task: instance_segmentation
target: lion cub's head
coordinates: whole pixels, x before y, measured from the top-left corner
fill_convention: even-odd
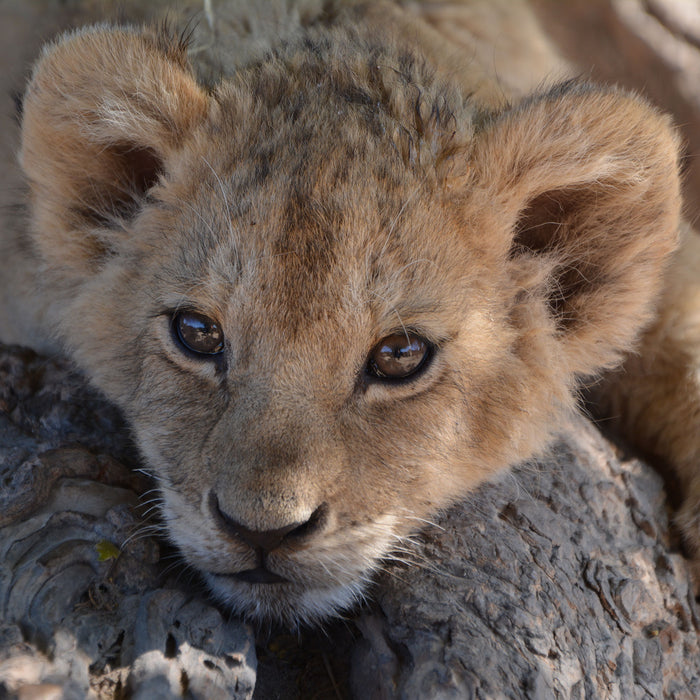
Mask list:
[[[664,261],[675,244],[678,209],[676,142],[666,120],[632,95],[571,83],[494,114],[480,111],[409,52],[375,46],[349,33],[323,34],[292,44],[207,91],[194,80],[182,47],[154,33],[98,28],[69,35],[43,52],[25,97],[21,160],[31,186],[33,233],[58,334],[79,365],[126,413],[162,494],[162,511],[170,536],[220,599],[252,616],[311,621],[353,602],[376,567],[425,519],[491,474],[540,450],[557,415],[570,407],[576,378],[614,363],[649,312]]]

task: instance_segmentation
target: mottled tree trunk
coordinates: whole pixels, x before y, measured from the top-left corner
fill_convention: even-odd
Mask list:
[[[117,413],[63,366],[25,351],[0,350],[0,657],[0,695],[35,692],[40,698],[131,697],[147,700],[177,697],[240,699],[252,696],[256,667],[252,631],[241,622],[224,617],[197,592],[164,576],[169,562],[139,514],[138,495],[151,488],[146,480],[128,466],[136,464],[125,428]]]
[[[700,649],[698,645],[698,617],[685,560],[672,545],[662,481],[644,462],[618,457],[594,427],[581,419],[568,426],[546,460],[519,469],[498,484],[485,487],[464,504],[450,510],[420,536],[415,552],[416,566],[391,565],[378,583],[377,604],[357,622],[364,635],[355,655],[353,679],[357,697],[448,698],[700,698]]]

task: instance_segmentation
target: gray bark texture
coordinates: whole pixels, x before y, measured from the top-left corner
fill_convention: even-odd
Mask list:
[[[115,698],[361,698],[700,698],[699,617],[686,565],[673,532],[662,481],[650,467],[611,444],[584,418],[565,425],[546,459],[522,467],[439,516],[415,540],[406,564],[391,563],[375,583],[372,603],[322,632],[254,631],[208,601],[203,590],[152,531],[147,515],[152,485],[136,471],[138,460],[119,415],[64,364],[17,348],[0,348],[0,699]],[[676,115],[692,152],[700,151],[700,22],[688,2],[668,0],[532,0],[543,24],[568,58],[596,78],[640,88]],[[140,19],[162,4],[81,0],[3,0],[0,4],[0,97],[0,160],[11,164],[16,140],[9,94],[20,89],[41,42],[63,27],[115,16],[113,5]],[[21,199],[16,169],[0,169],[0,205],[5,208]],[[687,194],[691,211],[698,211],[698,166],[691,162]],[[2,208],[0,225],[15,225],[14,213]]]
[[[661,478],[640,460],[619,458],[594,427],[582,418],[567,426],[546,460],[519,469],[498,483],[481,488],[471,499],[445,513],[417,539],[413,566],[390,565],[379,579],[375,607],[357,620],[363,635],[353,658],[353,686],[357,697],[400,698],[683,698],[700,698],[700,650],[698,644],[698,613],[683,556],[673,551]]]
[[[236,619],[230,620],[187,587],[168,581],[163,572],[168,563],[138,512],[139,493],[145,493],[150,485],[127,465],[132,464],[127,430],[113,409],[84,387],[83,382],[64,366],[23,351],[0,351],[0,646],[0,696],[72,699],[127,697],[155,700],[183,697],[235,699],[251,698],[255,681],[254,640],[250,628]]]

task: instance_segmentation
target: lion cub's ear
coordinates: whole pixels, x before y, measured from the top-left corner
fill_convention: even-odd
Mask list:
[[[208,114],[208,97],[192,77],[185,57],[185,47],[161,34],[100,27],[69,34],[45,49],[36,66],[23,102],[21,162],[31,187],[34,237],[45,261],[69,274],[81,275],[93,268],[118,240],[126,222],[139,210],[146,193],[163,171],[169,155]]]
[[[499,231],[495,242],[515,277],[521,309],[541,309],[559,344],[560,354],[571,373],[589,374],[617,362],[620,352],[627,351],[652,310],[668,258],[676,246],[680,212],[678,154],[679,142],[669,120],[636,96],[613,89],[599,89],[573,81],[491,118],[477,136],[472,159],[473,209],[482,212],[480,225],[487,236],[489,231]]]

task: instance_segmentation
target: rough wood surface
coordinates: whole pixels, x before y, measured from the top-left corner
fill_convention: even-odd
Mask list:
[[[661,478],[637,459],[620,459],[592,425],[581,419],[568,426],[547,460],[520,470],[501,483],[483,488],[468,502],[449,511],[420,536],[414,555],[418,565],[407,567],[392,565],[378,582],[377,605],[357,622],[364,635],[354,658],[353,680],[356,697],[525,698],[700,698],[700,649],[698,643],[698,614],[683,557],[673,548]]]
[[[135,495],[151,488],[127,468],[136,462],[119,417],[64,366],[12,348],[0,352],[0,698],[244,697],[267,698],[425,698],[700,698],[698,615],[685,564],[671,530],[661,481],[647,465],[617,453],[585,420],[566,427],[550,458],[484,489],[440,518],[416,540],[412,566],[393,566],[377,581],[374,603],[324,634],[258,634],[257,665],[252,630],[211,606],[184,576],[167,578],[171,562],[160,543],[143,532]],[[593,77],[640,87],[677,116],[693,154],[700,150],[699,34],[697,17],[678,14],[692,4],[667,0],[535,0],[541,20],[568,57]],[[0,5],[0,59],[3,63],[0,158],[9,163],[16,140],[9,91],[21,88],[28,62],[55,29],[113,14],[110,3],[6,0]],[[16,170],[1,169],[0,205],[12,204],[18,197]],[[688,190],[691,211],[697,212],[698,168],[691,159]]]
[[[254,640],[250,628],[235,619],[230,621],[195,592],[163,575],[167,560],[138,513],[138,496],[151,486],[134,470],[127,431],[115,411],[91,391],[64,364],[51,362],[27,351],[0,350],[0,646],[0,694],[51,698],[52,689],[61,687],[62,698],[109,698],[127,696],[147,700],[181,697],[249,699],[255,680]]]

